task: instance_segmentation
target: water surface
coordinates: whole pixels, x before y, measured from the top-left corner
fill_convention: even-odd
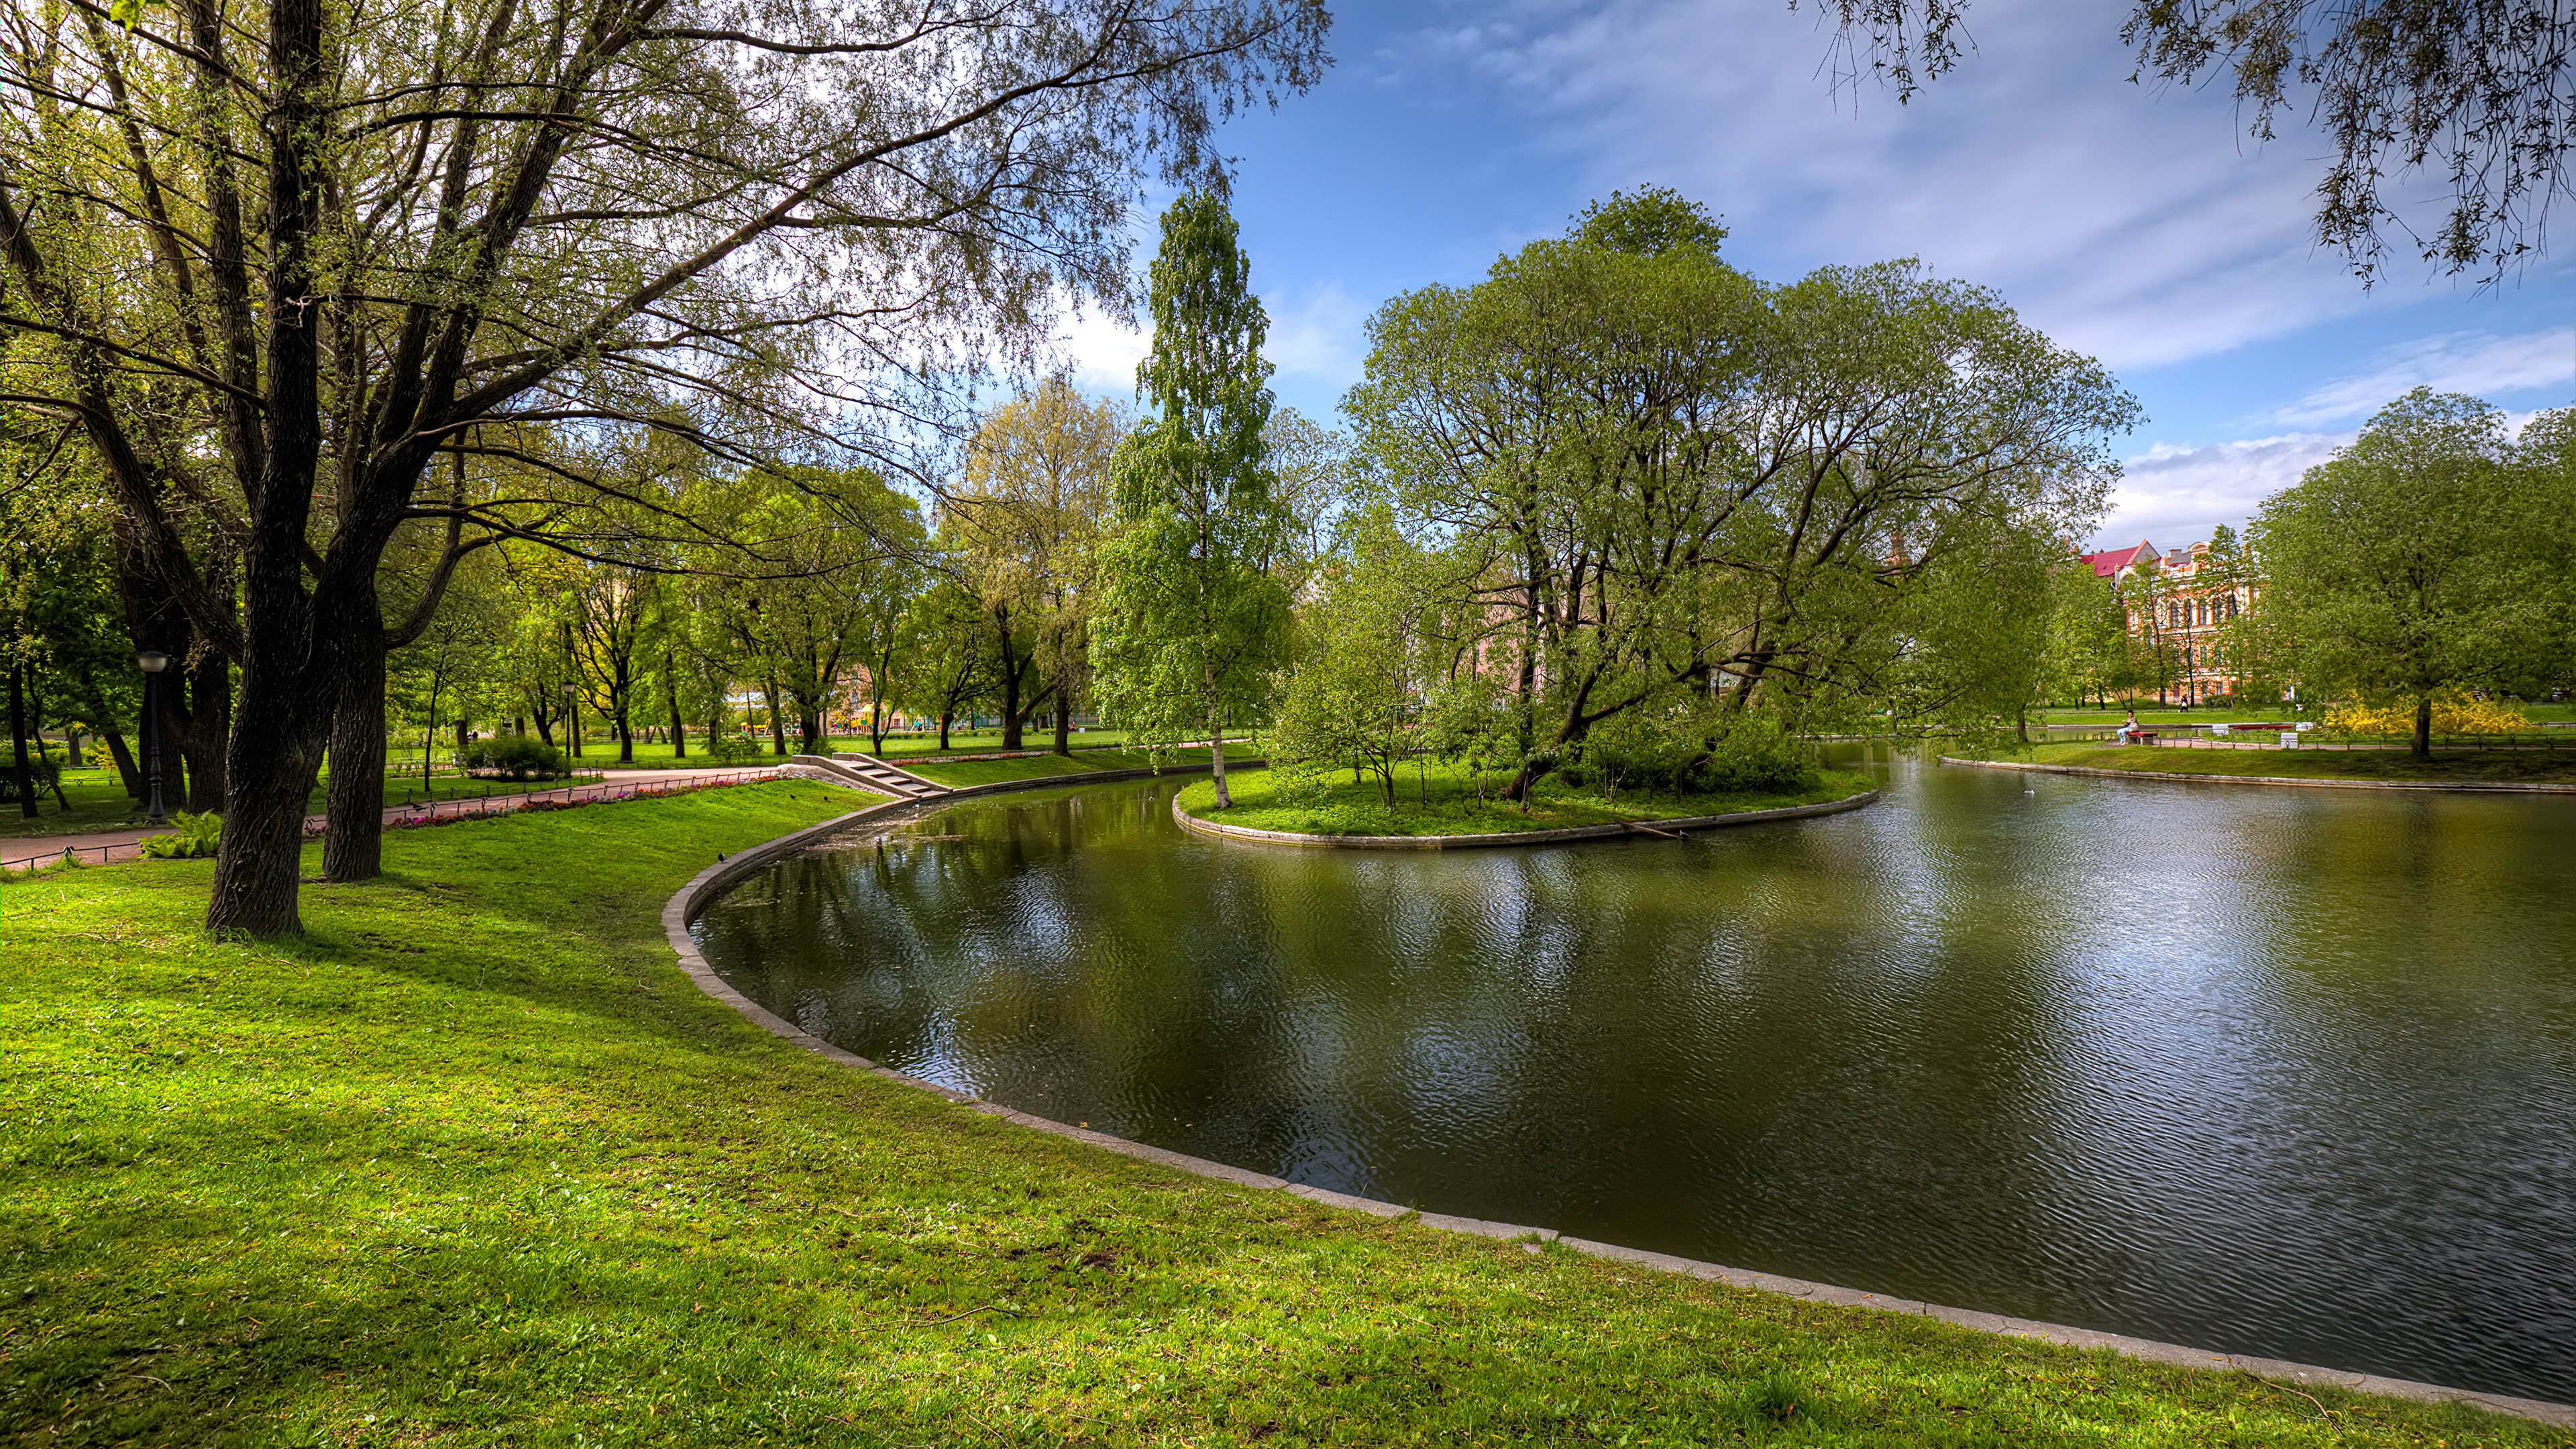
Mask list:
[[[1192,838],[1169,821],[1170,783],[1103,785],[965,802],[907,824],[890,840],[795,858],[735,888],[697,926],[707,956],[736,987],[818,1035],[904,1071],[1022,1109],[1324,1187],[1892,1294],[2176,1342],[2576,1402],[2576,799],[2124,783],[1882,762],[1887,795],[1860,812],[1662,840],[1433,854],[1309,851]]]

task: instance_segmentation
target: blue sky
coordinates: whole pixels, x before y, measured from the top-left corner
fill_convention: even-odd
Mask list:
[[[2137,85],[2115,31],[2127,7],[2104,0],[1976,0],[1973,54],[1905,107],[1871,83],[1836,85],[1833,37],[1810,0],[1793,13],[1784,0],[1380,1],[1336,8],[1334,71],[1309,95],[1227,126],[1219,141],[1238,162],[1237,216],[1271,319],[1280,398],[1322,419],[1361,373],[1367,313],[1390,294],[1431,282],[1472,282],[1505,250],[1564,229],[1572,212],[1615,187],[1670,184],[1725,215],[1729,260],[1762,278],[1785,281],[1817,266],[1914,255],[1939,272],[1997,288],[2030,324],[2110,365],[2144,405],[2149,421],[2117,443],[2128,473],[2098,542],[2178,544],[2241,521],[2261,498],[2326,456],[2379,406],[2417,383],[2478,394],[2515,413],[2576,402],[2576,245],[2486,291],[2401,263],[2371,292],[2308,241],[2309,199],[2325,148],[2300,125],[2254,146],[2226,92]],[[1082,382],[1124,395],[1144,339],[1094,317],[1067,334]]]

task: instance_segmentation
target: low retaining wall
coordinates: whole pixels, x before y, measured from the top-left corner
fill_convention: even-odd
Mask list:
[[[703,992],[770,1032],[808,1051],[887,1080],[925,1091],[1007,1122],[1187,1173],[1261,1191],[1282,1191],[1321,1205],[1391,1218],[1412,1217],[1425,1227],[1510,1241],[1552,1242],[1587,1255],[1757,1291],[1770,1292],[1833,1305],[1928,1317],[1981,1331],[2195,1368],[2248,1373],[2273,1382],[2316,1385],[2427,1402],[2459,1402],[2560,1427],[2576,1428],[2576,1407],[2203,1349],[1911,1300],[1565,1236],[1556,1230],[1427,1212],[1320,1188],[1035,1116],[896,1072],[802,1030],[741,994],[715,974],[689,934],[689,924],[714,897],[753,872],[861,822],[937,810],[959,797],[1152,775],[1153,771],[1123,771],[1070,779],[1054,777],[981,786],[929,801],[896,801],[860,810],[753,847],[705,869],[670,898],[661,913],[665,932],[684,972]],[[1877,794],[1866,796],[1797,811],[1812,814],[1854,808]],[[1196,765],[1164,772],[1185,774],[1210,768]],[[1729,823],[1743,816],[1707,817]]]
[[[1670,832],[1820,816],[1860,808],[1878,799],[1879,791],[1874,788],[1835,802],[1716,815],[1652,820],[1546,830],[1453,836],[1375,836],[1329,835],[1263,830],[1211,821],[1184,811],[1176,795],[1172,805],[1175,820],[1187,831],[1212,838],[1234,838],[1294,846],[1370,849],[1449,849],[1523,845],[1644,836]]]
[[[1938,761],[1945,765],[2152,781],[2388,790],[2422,790],[2521,793],[2576,793],[2576,785],[2550,783],[2377,781],[2145,771],[2059,765],[2034,762],[1976,760],[1942,755]]]

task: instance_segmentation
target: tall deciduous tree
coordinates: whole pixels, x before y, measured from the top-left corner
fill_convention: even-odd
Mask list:
[[[1520,746],[1512,799],[1579,754],[1595,725],[1635,710],[1696,730],[1713,760],[1733,722],[1767,711],[1824,727],[1896,710],[1898,726],[1965,725],[2017,708],[1982,654],[2038,646],[1998,610],[1972,607],[1979,570],[2035,587],[2030,541],[2082,533],[2105,490],[2104,435],[2125,428],[2136,407],[2097,364],[2052,346],[1985,290],[1929,277],[1914,263],[1826,269],[1787,287],[1766,287],[1718,258],[1723,229],[1674,193],[1653,189],[1593,207],[1566,238],[1526,246],[1472,288],[1436,286],[1395,298],[1374,317],[1367,377],[1346,402],[1371,459],[1424,529],[1466,546],[1458,578],[1480,668],[1505,672]]]
[[[2414,706],[2413,753],[2429,755],[2433,696],[2444,688],[2489,685],[2527,673],[2567,639],[2572,600],[2565,540],[2570,499],[2539,470],[2516,468],[2501,412],[2477,399],[2418,388],[2377,414],[2354,443],[2266,502],[2254,526],[2255,546],[2270,576],[2260,611],[2294,656],[2302,684],[2311,690],[2408,699]]]
[[[1057,752],[1069,753],[1070,718],[1088,666],[1090,620],[1096,601],[1097,546],[1108,505],[1110,463],[1127,426],[1115,404],[1089,402],[1059,377],[997,409],[975,436],[964,486],[951,501],[949,517],[967,576],[994,620],[1006,750],[1022,747],[1023,717],[1052,702]],[[1045,681],[1035,692],[1024,683],[1034,669]]]
[[[444,573],[387,606],[378,571],[395,533],[416,520],[448,524],[448,557],[492,535],[543,533],[506,500],[426,483],[440,453],[508,448],[494,421],[681,431],[747,458],[795,434],[894,456],[907,449],[944,364],[1041,346],[1051,298],[1123,293],[1125,217],[1141,162],[1197,183],[1217,169],[1202,141],[1235,105],[1310,85],[1325,63],[1320,0],[864,0],[842,5],[761,6],[718,0],[461,0],[361,9],[305,0],[177,0],[165,7],[19,7],[0,34],[0,247],[9,275],[9,394],[82,430],[122,511],[130,561],[242,675],[227,768],[231,802],[207,922],[220,933],[294,931],[303,802],[326,748],[360,758],[381,749],[384,650],[427,626]]]
[[[742,480],[752,495],[732,528],[736,574],[722,591],[742,650],[743,663],[795,718],[800,751],[811,754],[823,747],[832,706],[843,698],[848,679],[870,658],[871,626],[899,615],[901,601],[912,593],[925,540],[916,507],[862,468],[837,475],[808,469]]]
[[[1231,805],[1224,772],[1224,725],[1265,701],[1289,640],[1288,592],[1270,569],[1287,539],[1289,520],[1276,499],[1263,435],[1273,404],[1262,347],[1267,325],[1230,212],[1215,196],[1195,192],[1178,200],[1164,215],[1161,247],[1150,275],[1153,348],[1137,373],[1152,414],[1116,453],[1114,530],[1102,551],[1103,598],[1094,654],[1103,704],[1139,743],[1166,749],[1203,730],[1210,742],[1218,808]]]

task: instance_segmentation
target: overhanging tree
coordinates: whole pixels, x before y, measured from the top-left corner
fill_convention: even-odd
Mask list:
[[[1208,176],[1204,139],[1218,114],[1317,76],[1327,18],[1316,0],[938,0],[781,8],[665,0],[465,0],[363,11],[306,0],[176,0],[108,16],[87,4],[17,12],[0,45],[0,240],[12,282],[0,326],[43,346],[12,349],[8,395],[80,426],[134,537],[129,557],[241,671],[226,833],[207,919],[221,933],[295,930],[302,801],[327,746],[381,748],[384,649],[426,626],[442,579],[386,609],[378,568],[395,532],[420,519],[451,525],[449,554],[530,526],[505,508],[424,488],[435,456],[486,447],[478,422],[695,429],[677,417],[716,413],[729,438],[788,429],[899,455],[927,421],[921,383],[946,361],[1037,346],[1052,297],[1121,292],[1123,224],[1139,161],[1159,157],[1174,180]]]
[[[2319,244],[2343,252],[2365,281],[2382,271],[2388,249],[2382,229],[2394,227],[2423,259],[2453,273],[2482,265],[2493,278],[2541,248],[2549,205],[2569,189],[2576,146],[2576,9],[2559,0],[2132,0],[2120,32],[2146,73],[2186,86],[2219,74],[2228,78],[2256,140],[2274,140],[2278,119],[2304,96],[2333,153],[2318,185],[2315,230]],[[1860,58],[1904,98],[1959,63],[1971,0],[1815,0],[1836,15]],[[2418,178],[2449,190],[2449,207],[2438,224],[2418,230],[2386,188]]]

